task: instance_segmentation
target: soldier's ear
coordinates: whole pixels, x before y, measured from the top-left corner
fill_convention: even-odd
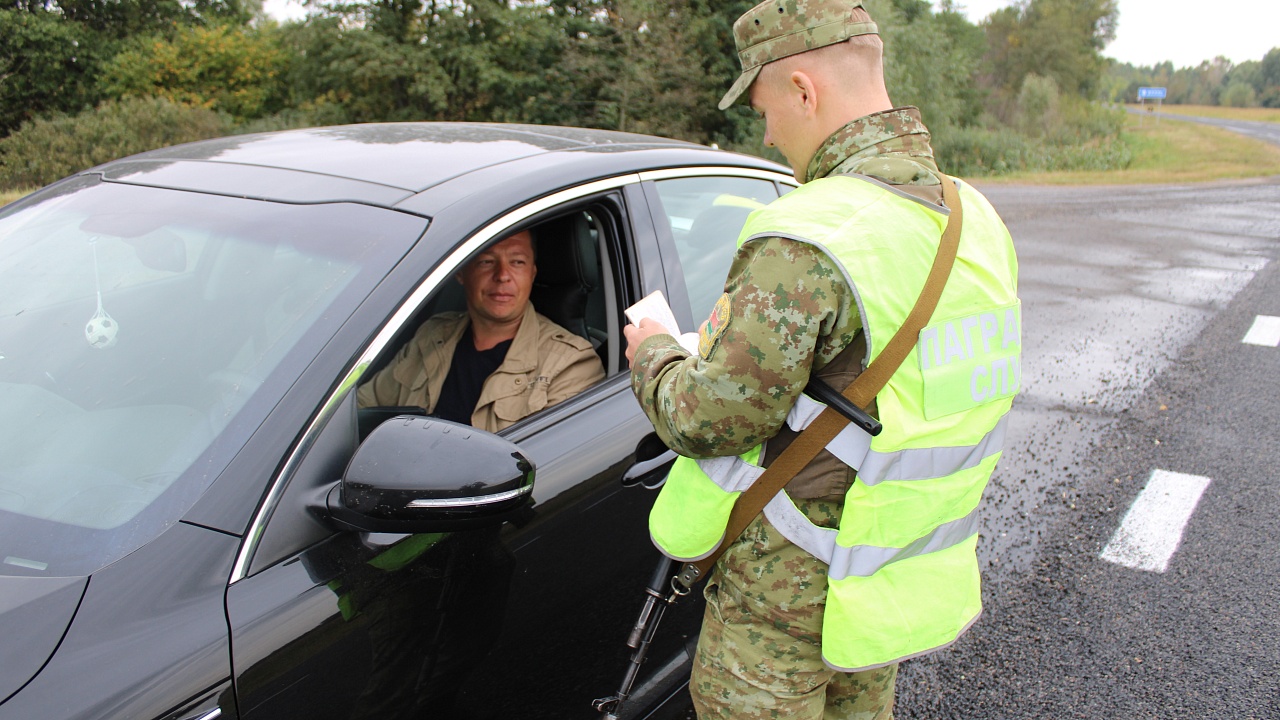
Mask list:
[[[816,115],[818,102],[816,86],[812,77],[807,73],[801,70],[797,70],[792,72],[789,78],[790,90],[793,94],[795,99],[802,107],[806,115]]]

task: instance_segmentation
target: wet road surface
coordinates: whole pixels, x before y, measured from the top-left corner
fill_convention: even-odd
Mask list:
[[[1280,178],[1261,181],[1166,187],[983,188],[1009,225],[1019,252],[1024,320],[1024,389],[1012,413],[1012,435],[987,495],[981,555],[986,581],[986,616],[952,649],[904,664],[897,718],[1130,718],[1199,717],[1280,718],[1280,491],[1275,479],[1280,447],[1280,348],[1241,343],[1258,316],[1280,315]],[[1209,479],[1164,572],[1138,570],[1099,558],[1156,469]]]

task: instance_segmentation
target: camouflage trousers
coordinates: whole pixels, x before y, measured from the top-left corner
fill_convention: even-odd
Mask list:
[[[827,585],[825,564],[791,543],[762,516],[757,518],[723,554],[703,591],[707,601],[690,687],[698,719],[752,720],[769,718],[847,720],[891,720],[898,664],[856,673],[837,672],[826,666],[821,658],[821,632]],[[810,500],[796,504],[814,523],[834,528],[838,523],[840,505]]]

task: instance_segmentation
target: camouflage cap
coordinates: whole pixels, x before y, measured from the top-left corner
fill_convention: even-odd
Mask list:
[[[724,110],[742,99],[764,65],[782,58],[840,42],[855,36],[879,33],[874,22],[854,19],[852,11],[863,6],[863,0],[766,0],[740,16],[733,26],[734,38],[743,71],[719,104],[719,109]]]

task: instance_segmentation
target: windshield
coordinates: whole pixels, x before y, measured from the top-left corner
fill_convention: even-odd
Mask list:
[[[0,574],[77,575],[91,572],[137,548],[179,519],[218,474],[333,333],[424,231],[426,219],[354,204],[291,205],[77,179],[0,213]]]

